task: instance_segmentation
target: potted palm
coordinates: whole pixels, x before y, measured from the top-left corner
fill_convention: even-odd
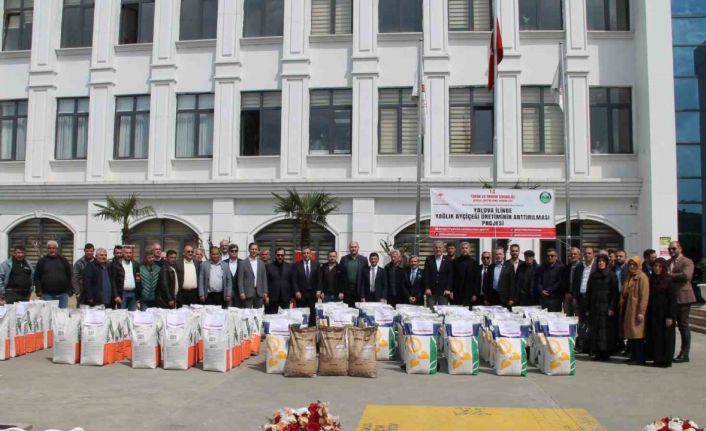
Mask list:
[[[127,198],[122,200],[109,196],[106,197],[106,205],[98,204],[93,205],[99,209],[92,215],[95,217],[115,222],[122,225],[121,232],[121,238],[122,244],[128,244],[130,239],[130,222],[139,217],[152,215],[156,214],[151,206],[140,206],[140,202],[137,196],[133,193]]]

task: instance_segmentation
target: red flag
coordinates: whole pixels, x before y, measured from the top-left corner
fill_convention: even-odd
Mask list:
[[[495,27],[491,35],[489,54],[489,63],[488,84],[487,86],[488,90],[492,90],[495,84],[496,74],[495,65],[496,61],[495,58],[496,50],[497,48],[497,64],[500,64],[503,59],[504,53],[501,31],[497,17],[496,19]]]

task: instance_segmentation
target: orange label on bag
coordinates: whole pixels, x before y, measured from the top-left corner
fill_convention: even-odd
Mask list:
[[[254,335],[252,339],[251,351],[253,355],[257,356],[258,355],[260,351],[261,341],[261,336],[259,335]]]
[[[54,335],[53,330],[48,330],[47,333],[47,348],[53,348],[54,340]]]

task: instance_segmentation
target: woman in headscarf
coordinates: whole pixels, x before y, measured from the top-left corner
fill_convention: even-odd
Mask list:
[[[624,336],[628,341],[628,347],[631,353],[631,358],[626,361],[628,364],[637,365],[645,365],[645,350],[644,339],[645,337],[646,315],[649,299],[649,278],[642,271],[642,262],[640,256],[632,256],[628,262],[628,276],[623,288],[620,301],[620,308],[623,312],[622,320]]]
[[[589,341],[590,351],[595,355],[594,360],[608,361],[616,343],[616,320],[618,316],[618,308],[620,296],[616,274],[609,269],[609,256],[600,254],[596,258],[597,270],[590,275],[587,286],[586,301],[589,307],[588,317],[589,331]]]
[[[658,258],[653,265],[653,272],[650,278],[649,297],[647,312],[647,322],[646,345],[647,358],[654,360],[654,365],[660,367],[671,367],[675,346],[675,332],[674,323],[678,310],[676,292],[671,288],[670,279],[667,270],[667,261],[662,258]]]

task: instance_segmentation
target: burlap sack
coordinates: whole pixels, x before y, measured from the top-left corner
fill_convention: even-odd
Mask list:
[[[320,341],[318,375],[327,376],[346,376],[348,373],[348,354],[346,344],[346,329],[342,327],[320,327]]]
[[[370,377],[375,378],[377,374],[377,366],[375,349],[376,343],[377,327],[360,328],[350,327],[347,330],[349,356],[348,357],[348,375],[356,377]]]
[[[316,375],[317,369],[316,340],[316,328],[299,328],[289,327],[290,337],[290,345],[284,373],[285,377],[312,377]]]

